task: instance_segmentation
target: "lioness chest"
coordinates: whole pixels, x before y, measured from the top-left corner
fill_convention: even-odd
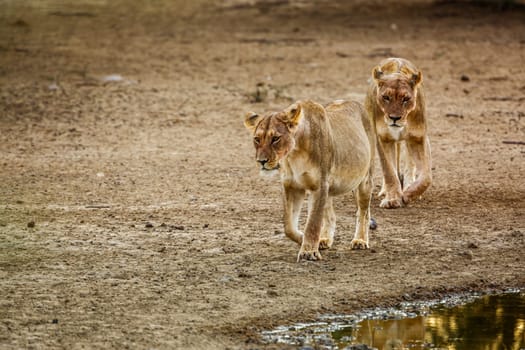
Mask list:
[[[424,126],[414,126],[409,123],[405,126],[401,128],[388,126],[381,120],[376,121],[376,128],[378,137],[384,142],[394,142],[410,140],[422,139],[425,135]]]

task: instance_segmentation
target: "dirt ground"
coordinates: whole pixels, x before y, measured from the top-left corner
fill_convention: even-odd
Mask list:
[[[463,2],[306,0],[150,1],[4,1],[0,3],[0,349],[65,348],[255,349],[275,346],[262,344],[259,331],[292,322],[313,320],[318,314],[350,312],[373,306],[390,306],[406,300],[438,298],[452,292],[525,288],[524,250],[525,246],[525,9],[519,4],[509,8]],[[324,261],[296,263],[297,246],[283,235],[279,180],[260,178],[254,163],[251,137],[241,121],[247,111],[262,112],[284,108],[297,99],[311,99],[323,103],[336,99],[363,100],[372,67],[388,55],[410,59],[423,70],[433,156],[434,184],[421,200],[401,210],[383,210],[374,197],[372,212],[380,227],[372,232],[369,251],[351,251],[355,206],[351,195],[337,199],[338,229],[334,248],[323,253]]]

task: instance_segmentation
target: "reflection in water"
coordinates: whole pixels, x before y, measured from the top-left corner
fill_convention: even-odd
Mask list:
[[[368,349],[389,350],[399,349],[472,350],[525,350],[525,293],[483,296],[470,303],[452,307],[443,307],[421,308],[415,313],[404,313],[409,316],[401,319],[392,319],[392,310],[382,314],[375,314],[382,320],[374,319],[374,314],[365,314],[359,322],[338,323],[335,316],[331,323],[318,323],[313,327],[304,326],[299,332],[284,334],[277,331],[269,332],[266,338],[270,341],[301,345],[315,345],[315,348],[326,349],[342,349],[353,344],[366,344]],[[295,326],[287,330],[298,328]]]
[[[465,305],[448,308],[443,307],[435,309],[428,315],[400,320],[365,320],[360,323],[361,327],[333,332],[332,336],[336,341],[345,336],[351,336],[355,343],[366,344],[378,349],[412,349],[423,348],[456,350],[489,349],[503,349],[516,350],[525,349],[525,295],[515,294],[496,296],[487,296]]]

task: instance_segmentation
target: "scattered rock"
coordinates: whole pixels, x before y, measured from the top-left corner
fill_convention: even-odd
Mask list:
[[[35,222],[33,221],[31,221],[27,223],[27,227],[30,228],[34,228],[35,226]]]
[[[271,297],[277,297],[278,295],[278,293],[276,291],[272,290],[267,290],[267,295]]]
[[[146,228],[153,228],[154,226],[151,222],[147,222],[145,225]]]
[[[29,24],[25,21],[21,19],[17,19],[16,21],[12,23],[13,26],[22,27],[29,27]]]
[[[460,255],[470,260],[474,259],[473,258],[473,254],[472,251],[468,250],[461,252]]]
[[[104,76],[101,80],[105,82],[120,82],[124,80],[124,79],[121,75],[117,74],[112,74],[110,75]]]
[[[376,349],[368,346],[369,345],[363,344],[355,344],[344,348],[343,350],[374,350]]]
[[[223,283],[227,283],[233,280],[233,278],[232,277],[228,275],[226,275],[222,276],[219,280],[219,282]]]
[[[469,82],[470,80],[469,76],[465,75],[464,73],[462,76],[461,74],[460,80],[463,82]]]
[[[477,244],[473,242],[469,242],[467,247],[470,249],[477,249],[478,247],[478,245]]]

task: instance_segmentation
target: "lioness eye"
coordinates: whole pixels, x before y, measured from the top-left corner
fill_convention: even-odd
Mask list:
[[[382,97],[384,101],[389,102],[390,101],[390,97],[387,95],[383,95]]]
[[[280,141],[280,137],[279,136],[275,136],[273,137],[272,138],[272,144],[276,144]]]
[[[404,96],[402,100],[404,103],[410,101],[411,98],[408,96],[405,96],[405,98]]]
[[[253,140],[256,145],[259,145],[260,141],[260,138],[258,137],[254,137],[254,139]]]

